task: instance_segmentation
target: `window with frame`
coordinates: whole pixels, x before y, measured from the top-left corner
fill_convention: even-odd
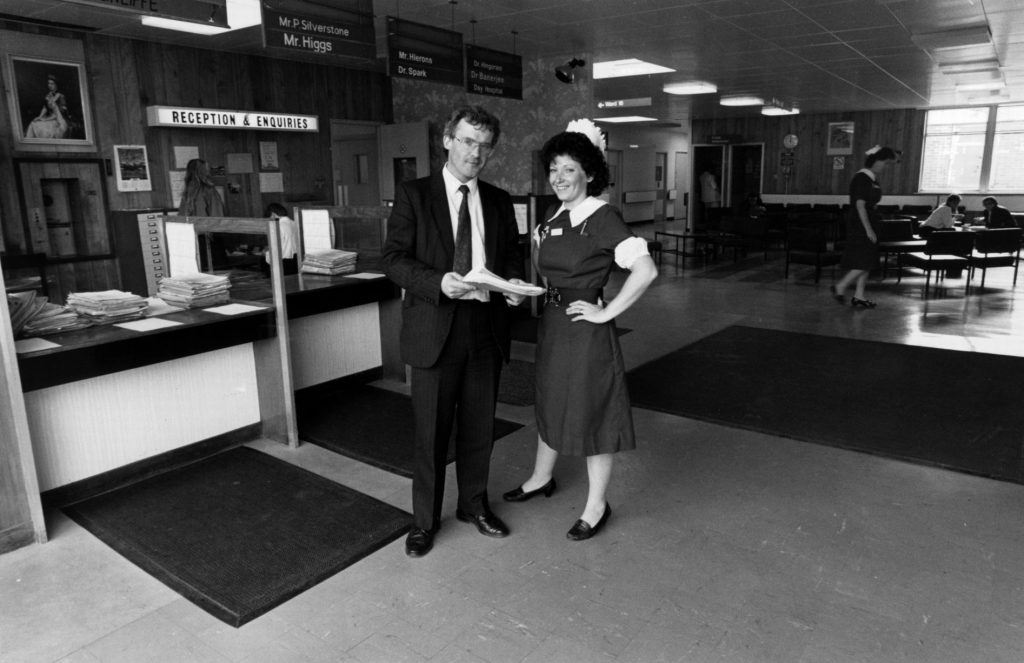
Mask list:
[[[1024,191],[1024,106],[992,106],[935,110],[926,112],[925,131],[919,189],[928,192],[999,192]]]

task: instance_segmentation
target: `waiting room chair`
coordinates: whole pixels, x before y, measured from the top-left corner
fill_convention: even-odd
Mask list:
[[[888,270],[890,255],[900,256],[906,253],[923,250],[927,242],[914,236],[914,222],[909,219],[893,219],[891,220],[883,220],[879,225],[877,247],[883,259],[882,268],[882,279],[886,278]]]
[[[746,241],[742,234],[744,223],[747,219],[731,216],[724,216],[721,220],[718,231],[709,233],[704,242],[714,256],[718,255],[719,251],[728,248],[732,248],[734,261],[738,259],[739,251],[746,249]]]
[[[984,288],[987,269],[991,267],[1014,267],[1013,285],[1016,286],[1023,229],[1019,228],[996,229],[977,231],[975,239],[974,250],[968,257],[968,282],[972,281],[975,269],[981,269],[982,274],[980,287]]]
[[[815,284],[820,281],[822,267],[833,266],[833,279],[835,275],[835,266],[841,261],[841,253],[829,248],[827,225],[822,224],[815,226],[791,226],[787,228],[786,243],[785,278],[788,278],[790,264],[799,264],[815,266]]]
[[[968,256],[972,253],[977,233],[970,231],[937,231],[929,234],[923,251],[901,254],[901,266],[914,267],[926,272],[926,281],[923,295],[927,297],[930,285],[932,271],[940,271],[940,276],[947,271],[956,272],[968,268]],[[898,283],[902,279],[902,268],[898,277]]]

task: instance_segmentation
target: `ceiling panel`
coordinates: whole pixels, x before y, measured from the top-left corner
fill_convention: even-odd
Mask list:
[[[374,0],[379,55],[386,55],[385,17],[389,15],[463,33],[465,42],[518,53],[525,58],[566,59],[579,56],[592,61],[636,57],[674,68],[677,72],[624,85],[658,91],[665,82],[701,78],[718,84],[721,93],[751,92],[782,98],[799,106],[804,113],[880,109],[903,103],[913,107],[965,103],[967,98],[954,92],[952,80],[937,69],[938,54],[922,51],[911,39],[911,35],[988,22],[995,44],[959,52],[958,58],[977,58],[998,53],[1010,100],[1024,103],[1024,0],[554,0],[465,0],[454,5],[447,0]],[[249,53],[263,53],[259,28],[238,31],[212,39],[141,27],[133,13],[53,0],[0,0],[0,14],[132,38]],[[713,94],[704,98],[672,98],[661,105],[673,116],[731,116],[756,113],[757,109],[724,109]],[[360,65],[383,71],[384,60]]]

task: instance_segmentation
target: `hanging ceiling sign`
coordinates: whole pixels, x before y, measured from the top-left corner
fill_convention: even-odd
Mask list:
[[[147,111],[148,126],[157,127],[231,129],[269,131],[318,132],[318,117],[314,115],[302,115],[231,110],[161,106],[148,106]]]
[[[463,64],[463,46],[461,33],[440,29],[425,25],[402,20],[388,16],[387,20],[388,32],[388,67],[390,76],[463,86],[465,79]]]
[[[522,100],[522,57],[517,55],[467,44],[465,54],[467,75],[466,86],[467,91],[478,94],[517,99]]]
[[[203,23],[228,29],[227,19],[226,0],[67,0],[72,3],[163,18],[189,21]]]
[[[369,62],[376,59],[375,33],[372,15],[344,9],[332,10],[331,17],[273,9],[264,3],[262,28],[264,47],[271,50],[276,49],[324,56],[326,60],[333,57],[358,58]]]
[[[643,97],[639,98],[601,100],[597,102],[598,109],[608,109],[634,107],[648,107],[652,105],[652,97]]]

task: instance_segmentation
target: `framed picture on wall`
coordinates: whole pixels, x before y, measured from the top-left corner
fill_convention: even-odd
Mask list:
[[[853,139],[854,135],[854,122],[850,121],[844,122],[832,122],[828,123],[828,136],[827,155],[848,155],[852,154]]]
[[[5,60],[6,72],[12,94],[7,95],[13,124],[15,148],[26,150],[53,149],[60,146],[94,146],[90,112],[89,95],[84,63],[80,62],[28,56],[8,53]]]
[[[132,145],[130,146],[114,146],[115,164],[115,173],[118,191],[126,192],[135,191],[152,191],[152,184],[148,164],[146,145]]]

